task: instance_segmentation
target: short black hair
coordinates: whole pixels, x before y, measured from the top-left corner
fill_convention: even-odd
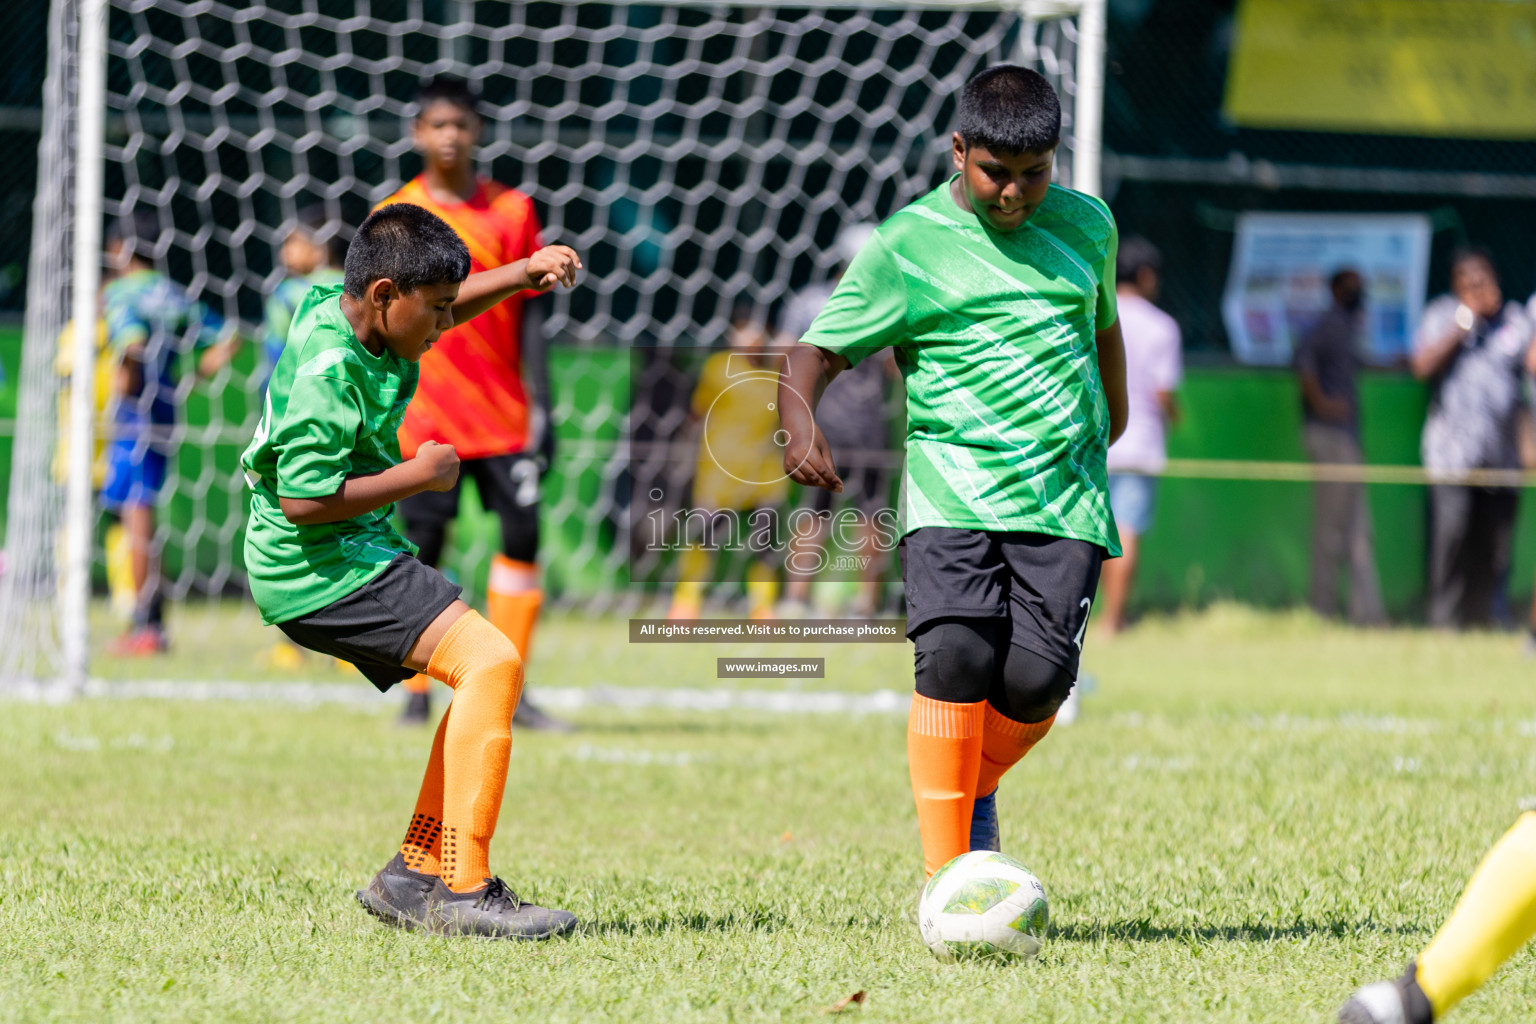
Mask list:
[[[1499,271],[1491,251],[1484,246],[1472,244],[1459,246],[1454,249],[1451,255],[1451,276],[1454,277],[1464,264],[1475,261],[1480,261],[1486,265],[1496,281],[1500,280]]]
[[[114,219],[108,226],[105,239],[108,244],[125,243],[130,246],[135,257],[147,261],[154,259],[162,233],[162,228],[158,211],[147,207],[139,207]]]
[[[297,211],[297,222],[296,229],[304,232],[310,240],[326,248],[328,264],[340,267],[344,262],[348,247],[347,229],[344,223],[332,219],[326,206],[322,202],[303,207]]]
[[[1126,238],[1119,245],[1116,258],[1116,281],[1134,281],[1142,269],[1149,269],[1161,273],[1162,256],[1157,247],[1144,237],[1138,235]]]
[[[421,117],[432,103],[447,102],[479,117],[480,94],[464,79],[449,75],[438,75],[422,82],[416,96],[416,117]]]
[[[1000,153],[1017,154],[1050,150],[1060,143],[1061,109],[1057,93],[1047,80],[1037,72],[1019,66],[1005,64],[989,68],[972,77],[963,88],[958,109],[958,132],[967,147],[978,146]]]
[[[1347,277],[1353,276],[1360,279],[1363,285],[1364,276],[1359,269],[1349,264],[1336,269],[1329,278],[1329,286],[1330,292],[1336,291]]]
[[[396,203],[379,208],[369,215],[357,229],[347,250],[344,267],[344,292],[351,297],[361,298],[373,282],[387,278],[404,294],[424,286],[461,282],[470,274],[471,260],[466,245],[446,222],[422,207],[405,203]]]
[[[759,312],[760,308],[757,303],[749,299],[739,299],[732,304],[730,318],[731,324],[742,323],[752,323],[767,326],[767,318]]]

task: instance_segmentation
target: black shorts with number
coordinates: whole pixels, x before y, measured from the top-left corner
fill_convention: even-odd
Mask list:
[[[1009,618],[1012,644],[1038,654],[1076,675],[1086,626],[1106,551],[1089,542],[1029,532],[1006,532],[944,527],[921,527],[904,536],[899,543],[907,608],[907,636],[934,620],[952,618]]]
[[[299,646],[348,661],[356,666],[381,692],[416,673],[402,665],[425,629],[462,594],[462,590],[433,568],[404,553],[392,560],[381,574],[352,593],[314,612],[276,625]]]
[[[513,560],[536,562],[539,540],[539,514],[540,480],[537,458],[529,452],[462,460],[460,467],[460,476],[453,488],[445,492],[422,492],[400,501],[398,507],[404,521],[406,537],[420,548],[420,560],[429,565],[437,565],[440,559],[447,525],[455,518],[458,512],[462,480],[466,475],[474,480],[483,507],[496,513],[500,520],[504,553]]]

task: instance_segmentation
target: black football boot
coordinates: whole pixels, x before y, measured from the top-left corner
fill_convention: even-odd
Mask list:
[[[456,893],[439,879],[426,899],[434,918],[432,930],[439,934],[522,940],[542,940],[567,934],[577,926],[576,916],[566,911],[544,908],[523,901],[499,878],[489,878],[485,888],[465,893]]]
[[[402,854],[397,852],[393,859],[374,877],[367,888],[356,893],[357,898],[366,910],[385,923],[410,930],[430,927],[435,921],[427,899],[440,881],[437,876],[419,873],[408,868]]]

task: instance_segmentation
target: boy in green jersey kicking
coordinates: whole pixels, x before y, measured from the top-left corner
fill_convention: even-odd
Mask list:
[[[1006,64],[979,73],[963,89],[953,143],[954,177],[886,220],[853,260],[820,315],[789,355],[779,394],[787,473],[804,484],[841,491],[835,460],[813,417],[822,389],[837,373],[891,345],[905,382],[908,416],[900,546],[908,612],[907,631],[915,646],[916,686],[908,728],[909,764],[928,874],[967,850],[999,848],[994,792],[1002,775],[1045,735],[1076,679],[1084,634],[1103,559],[1120,554],[1107,490],[1106,451],[1126,423],[1125,363],[1115,301],[1116,225],[1101,200],[1050,183],[1060,132],[1059,98],[1042,75]]]
[[[300,301],[268,389],[262,418],[241,462],[253,495],[244,552],[252,593],[265,622],[276,625],[298,645],[352,662],[381,690],[422,671],[454,688],[455,699],[439,725],[411,825],[396,855],[357,898],[386,923],[450,934],[538,940],[572,930],[575,916],[523,903],[489,868],[489,847],[501,808],[511,743],[510,724],[522,686],[521,656],[508,639],[461,600],[459,588],[414,558],[415,548],[390,525],[395,502],[416,493],[448,490],[457,480],[459,460],[452,446],[429,442],[404,461],[395,435],[417,385],[420,359],[453,323],[467,321],[516,293],[573,284],[580,262],[569,248],[554,245],[493,270],[471,275],[469,251],[447,223],[418,206],[397,203],[377,210],[361,224],[346,253],[343,284],[315,286]]]

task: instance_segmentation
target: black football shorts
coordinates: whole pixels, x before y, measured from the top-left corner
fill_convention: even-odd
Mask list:
[[[382,573],[352,593],[309,614],[276,624],[298,646],[345,660],[355,665],[381,692],[416,673],[402,665],[420,636],[439,614],[460,598],[462,590],[436,570],[403,553],[392,560]]]
[[[538,464],[533,454],[520,452],[465,460],[461,461],[459,480],[446,492],[424,491],[401,500],[398,504],[407,537],[420,548],[423,559],[431,563],[440,557],[443,531],[458,514],[462,481],[466,476],[474,480],[483,507],[497,515],[501,524],[504,553],[515,560],[536,562],[539,543],[540,480]]]
[[[921,527],[904,536],[899,543],[907,608],[907,636],[937,619],[1006,618],[1011,621],[1011,642],[1076,674],[1087,624],[1106,551],[1100,546],[1084,541],[1029,532],[1004,532],[944,527]]]

